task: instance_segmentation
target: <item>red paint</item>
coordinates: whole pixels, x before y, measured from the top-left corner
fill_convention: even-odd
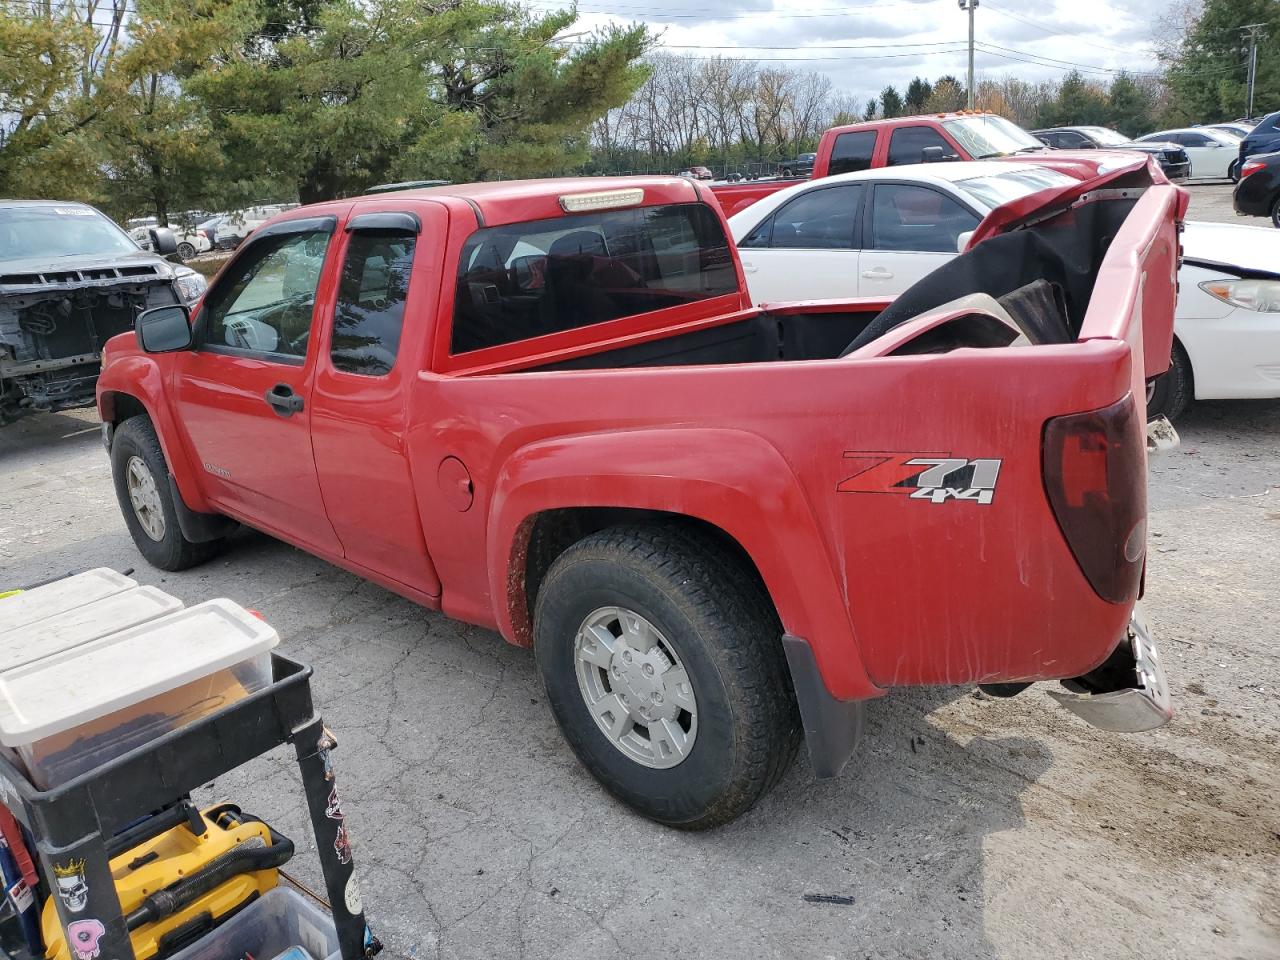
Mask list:
[[[1166,184],[1149,189],[1110,248],[1079,343],[1020,349],[961,350],[947,355],[885,357],[883,344],[839,360],[543,372],[530,367],[738,320],[752,313],[738,265],[739,293],[453,357],[449,352],[457,259],[480,214],[489,225],[558,216],[561,193],[643,186],[646,204],[698,201],[698,187],[681,179],[629,179],[457,185],[291,211],[279,220],[332,212],[340,220],[326,257],[305,364],[293,367],[215,354],[144,355],[129,336],[113,339],[99,387],[100,412],[109,419],[120,395],[137,396],[151,414],[184,497],[194,509],[221,510],[426,605],[498,630],[514,643],[531,637],[523,575],[531,521],[542,510],[589,506],[655,509],[698,518],[723,529],[753,557],[787,631],[810,642],[828,688],[839,698],[868,698],[896,685],[1053,678],[1078,675],[1105,659],[1123,633],[1131,605],[1107,603],[1091,588],[1055,521],[1041,472],[1043,426],[1055,416],[1107,407],[1141,385],[1143,328],[1171,328],[1178,192]],[[329,361],[329,330],[349,217],[375,209],[413,211],[422,221],[398,362],[389,377],[376,379],[341,373]],[[992,504],[838,493],[859,472],[846,450],[941,456],[1002,461]],[[288,382],[306,398],[306,417],[276,418],[260,396],[274,382]],[[877,312],[884,302],[785,304],[775,313]],[[230,480],[202,467],[206,461],[233,473]],[[1024,205],[1006,224],[1034,212]]]

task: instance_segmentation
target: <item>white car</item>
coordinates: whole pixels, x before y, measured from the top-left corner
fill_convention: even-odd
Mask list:
[[[1217,128],[1201,127],[1168,130],[1149,134],[1136,139],[1135,143],[1156,142],[1171,142],[1182,146],[1187,153],[1191,163],[1189,179],[1228,179],[1239,154],[1240,137]]]
[[[177,254],[183,262],[211,249],[211,245],[207,237],[194,228],[186,229],[171,224],[171,228],[177,245]],[[131,228],[128,232],[130,237],[141,249],[150,250],[151,245],[149,231],[156,224],[152,223]]]
[[[858,296],[891,299],[963,250],[973,230],[993,208],[1038,191],[1076,182],[1064,172],[1035,164],[980,160],[882,168],[813,180],[770,195],[728,219],[732,235],[738,246],[752,299],[756,304]],[[1148,404],[1150,412],[1175,416],[1191,399],[1280,398],[1280,231],[1254,227],[1189,221],[1183,235],[1184,254],[1175,322],[1175,342],[1170,372],[1156,381]]]

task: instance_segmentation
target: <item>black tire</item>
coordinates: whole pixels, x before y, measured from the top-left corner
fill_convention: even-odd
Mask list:
[[[1194,382],[1193,373],[1189,359],[1184,349],[1179,342],[1174,340],[1169,370],[1154,381],[1148,398],[1147,409],[1148,419],[1164,414],[1171,422],[1180,415],[1194,398]]]
[[[195,257],[197,252],[195,246],[189,242],[184,241],[178,244],[176,252],[179,258],[185,262]]]
[[[1239,160],[1235,159],[1229,164],[1227,172],[1229,181],[1233,183],[1238,183],[1239,179]]]
[[[1280,228],[1280,193],[1276,197],[1273,201],[1270,216],[1274,227]]]
[[[570,547],[552,564],[536,597],[535,654],[558,726],[582,763],[610,793],[644,816],[671,827],[697,831],[726,824],[745,812],[776,784],[794,757],[801,736],[798,713],[781,643],[781,626],[757,577],[734,554],[711,539],[671,524],[613,527],[587,537]],[[586,703],[576,672],[575,637],[592,611],[613,605],[636,612],[657,628],[686,670],[696,699],[697,731],[688,755],[674,766],[656,769],[631,758],[602,732]]]
[[[148,417],[139,415],[129,419],[116,429],[111,448],[111,467],[117,497],[126,525],[137,548],[151,565],[167,571],[180,571],[202,563],[217,553],[222,543],[222,539],[197,543],[187,540],[180,529],[170,488],[168,467],[152,424]],[[163,520],[162,534],[158,540],[147,532],[131,500],[126,475],[135,456],[150,471]]]

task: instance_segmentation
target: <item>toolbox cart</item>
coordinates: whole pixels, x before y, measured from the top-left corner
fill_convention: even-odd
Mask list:
[[[32,835],[39,873],[48,888],[71,960],[135,960],[129,926],[138,926],[139,911],[127,922],[111,871],[110,860],[163,831],[184,825],[198,835],[209,825],[189,799],[190,792],[286,742],[294,746],[324,879],[337,949],[328,956],[348,960],[365,960],[381,948],[367,929],[331,755],[334,744],[315,709],[310,686],[311,668],[273,650],[269,654],[269,675],[258,689],[45,790],[39,788],[11,750],[0,753],[0,801]],[[212,931],[198,930],[195,940],[180,941],[165,953],[182,957],[249,912],[252,904]],[[172,888],[144,904],[153,913],[167,909],[164,896],[175,896]],[[238,960],[242,953],[221,960]]]

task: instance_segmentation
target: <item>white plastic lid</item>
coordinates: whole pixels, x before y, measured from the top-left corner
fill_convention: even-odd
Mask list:
[[[135,581],[108,568],[97,568],[0,600],[0,632],[8,631],[133,588],[138,585]]]
[[[10,747],[23,746],[99,718],[273,649],[280,640],[275,630],[228,599],[217,599],[84,643],[0,673],[0,744]]]
[[[166,615],[182,608],[182,601],[153,587],[146,586],[120,592],[94,602],[81,605],[23,626],[0,631],[0,673]]]

